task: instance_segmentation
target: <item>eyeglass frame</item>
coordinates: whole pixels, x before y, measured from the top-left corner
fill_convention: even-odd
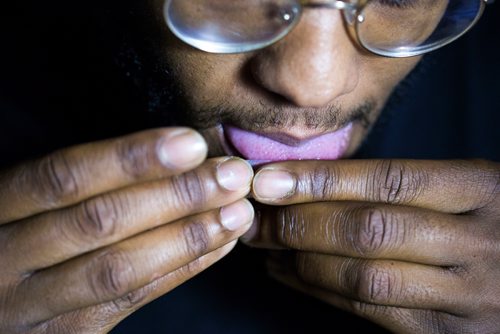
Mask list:
[[[356,45],[369,52],[375,55],[392,58],[404,58],[418,56],[434,51],[451,43],[458,39],[469,31],[473,27],[474,27],[481,17],[484,11],[486,5],[494,3],[496,0],[480,0],[480,8],[473,21],[460,33],[446,40],[437,43],[431,44],[423,49],[403,52],[404,51],[392,51],[374,50],[364,45],[359,36],[359,24],[363,22],[364,18],[362,15],[364,8],[373,0],[357,0],[353,1],[331,0],[324,0],[320,2],[317,0],[299,0],[299,5],[304,8],[306,7],[313,8],[323,8],[336,9],[342,11],[344,21],[346,25],[350,38]],[[220,52],[213,52],[201,49],[188,43],[188,44],[205,52],[225,54],[235,54],[248,52],[263,49],[285,38],[295,27],[300,21],[300,16],[290,27],[285,33],[273,39],[259,47],[252,48],[247,50],[240,51]],[[169,28],[171,23],[167,21]],[[167,0],[166,4],[171,2]]]
[[[344,19],[347,24],[349,33],[357,45],[369,52],[376,55],[393,58],[404,58],[418,56],[434,51],[451,43],[458,39],[469,31],[480,19],[485,9],[485,5],[493,3],[496,0],[480,0],[480,8],[473,21],[460,33],[435,45],[431,44],[421,50],[408,51],[404,52],[401,51],[395,52],[379,50],[374,50],[364,45],[359,36],[359,24],[363,22],[364,18],[362,15],[364,9],[372,0],[345,1],[339,0],[326,0],[323,2],[315,2],[315,0],[300,0],[299,2],[302,7],[319,8],[328,8],[342,10]],[[287,34],[294,28],[292,27]],[[296,22],[300,21],[300,17]]]

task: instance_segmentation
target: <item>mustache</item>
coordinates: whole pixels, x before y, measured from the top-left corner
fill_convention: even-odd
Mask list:
[[[184,117],[184,122],[201,130],[206,129],[222,124],[231,124],[250,131],[257,131],[268,128],[280,129],[298,126],[313,130],[329,130],[335,128],[340,128],[351,122],[357,121],[365,128],[369,128],[372,122],[377,103],[373,100],[367,100],[345,112],[341,105],[334,104],[321,108],[299,108],[281,105],[274,106],[270,106],[260,103],[255,106],[242,106],[234,107],[222,104],[213,107],[209,107],[199,110],[186,109],[181,113]]]

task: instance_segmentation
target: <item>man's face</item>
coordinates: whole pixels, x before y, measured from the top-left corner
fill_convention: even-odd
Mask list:
[[[184,44],[173,36],[168,29],[163,18],[163,0],[150,0],[149,9],[153,15],[157,34],[153,34],[161,60],[175,80],[188,124],[200,130],[209,142],[210,155],[240,155],[257,163],[262,161],[296,159],[336,159],[350,156],[355,152],[373,124],[394,88],[414,67],[421,58],[416,57],[399,59],[376,56],[361,49],[348,34],[340,11],[329,9],[307,9],[295,29],[281,41],[265,49],[243,54],[212,54],[203,52]]]

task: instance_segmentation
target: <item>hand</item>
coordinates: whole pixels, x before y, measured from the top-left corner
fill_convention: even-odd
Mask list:
[[[123,138],[69,148],[2,173],[0,181],[0,333],[105,333],[132,312],[197,274],[227,254],[250,225],[253,218],[253,209],[244,197],[248,194],[253,173],[247,162],[234,158],[221,158],[205,161],[207,148],[203,138],[192,130],[180,128],[150,130]]]
[[[253,228],[244,238],[254,246],[293,250],[294,260],[289,267],[285,262],[271,260],[270,267],[275,277],[292,286],[338,307],[369,319],[395,332],[414,333],[500,333],[500,164],[479,161],[346,161],[287,162],[265,166],[255,175],[253,195],[257,201],[278,207],[267,207],[261,214],[259,226]]]

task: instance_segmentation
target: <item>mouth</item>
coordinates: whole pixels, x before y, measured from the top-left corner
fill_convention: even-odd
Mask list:
[[[259,133],[246,130],[230,125],[223,125],[219,128],[221,138],[224,143],[223,147],[226,154],[230,155],[239,156],[249,161],[252,165],[257,166],[266,163],[289,160],[336,160],[343,157],[348,149],[353,130],[353,124],[352,122],[337,130],[328,133],[310,134],[305,135],[299,130],[289,129],[285,132],[273,132]]]

